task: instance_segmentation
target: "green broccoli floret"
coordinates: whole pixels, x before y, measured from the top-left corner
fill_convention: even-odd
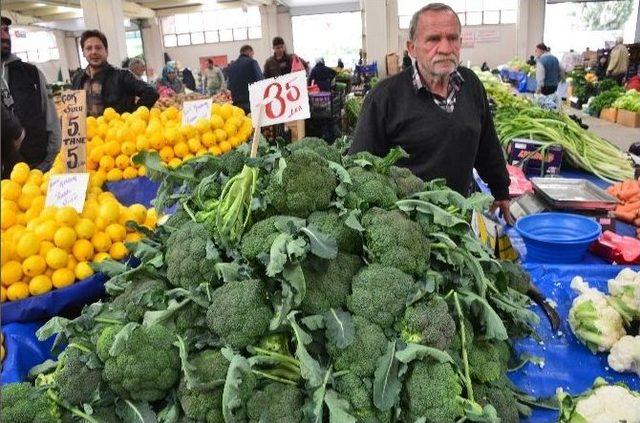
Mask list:
[[[393,267],[389,267],[378,264],[373,264],[363,268],[353,279],[351,288],[353,293],[347,298],[347,308],[355,314],[366,318],[384,329],[392,327],[396,320],[401,318],[408,298],[414,287],[414,281],[411,276]]]
[[[424,181],[415,175],[407,168],[392,166],[390,169],[390,175],[397,187],[396,194],[399,199],[406,198],[424,189]]]
[[[3,384],[1,390],[2,407],[0,407],[0,421],[4,422],[19,423],[56,423],[60,422],[61,416],[59,408],[47,395],[46,391],[37,388],[26,382],[19,383]]]
[[[257,222],[243,235],[240,245],[240,252],[245,259],[251,261],[258,261],[259,256],[264,253],[268,254],[273,243],[279,232],[274,223],[284,216],[272,216]]]
[[[149,401],[155,401],[164,398],[172,387],[180,380],[180,360],[178,350],[173,344],[176,338],[170,330],[160,324],[147,327],[141,326],[134,328],[126,339],[122,340],[121,351],[113,357],[109,352],[115,338],[112,327],[105,329],[98,340],[99,356],[104,357],[106,348],[107,358],[104,362],[103,377],[113,391],[125,399]]]
[[[496,409],[498,417],[500,418],[502,423],[516,423],[520,421],[517,400],[513,393],[503,381],[495,385],[481,384],[474,384],[473,387],[475,401],[482,406],[490,404]]]
[[[391,419],[391,410],[384,412],[376,408],[372,401],[373,389],[370,381],[364,380],[352,373],[348,373],[334,380],[333,386],[343,399],[347,400],[352,408],[351,413],[356,419],[357,423],[388,423]]]
[[[502,270],[507,279],[508,285],[515,290],[525,295],[531,286],[531,278],[529,274],[522,267],[516,263],[505,261],[501,261],[500,263]]]
[[[473,379],[482,382],[491,382],[499,380],[507,372],[510,355],[509,345],[503,341],[493,342],[474,340],[474,342],[468,344],[467,351],[472,380]]]
[[[175,323],[176,333],[185,338],[188,339],[192,338],[195,333],[209,332],[206,322],[206,315],[207,309],[194,302],[191,302],[175,312]]]
[[[415,361],[412,366],[408,377],[404,385],[402,396],[404,405],[402,409],[407,411],[408,417],[404,421],[414,421],[423,416],[427,422],[453,422],[463,415],[463,409],[461,400],[462,388],[456,371],[450,363],[440,363],[430,360]]]
[[[296,386],[274,382],[269,384],[262,389],[254,392],[247,404],[247,414],[250,423],[299,423],[303,421],[303,416],[304,396],[302,391]]]
[[[326,141],[321,138],[313,137],[305,137],[299,141],[291,143],[286,148],[292,152],[304,149],[311,150],[327,160],[332,161],[337,163],[341,163],[341,155],[339,150],[333,146],[330,146]]]
[[[300,310],[306,315],[321,314],[332,308],[336,309],[345,307],[347,298],[351,291],[351,281],[361,268],[363,263],[359,256],[339,252],[335,260],[323,260],[312,258],[303,263],[303,272],[306,284],[306,294],[300,306]]]
[[[242,171],[242,169],[246,161],[247,156],[244,152],[237,149],[233,149],[225,154],[220,156],[219,166],[223,173],[229,177],[234,176]]]
[[[312,213],[307,219],[308,226],[314,226],[323,233],[335,239],[339,250],[347,253],[360,254],[362,250],[362,240],[359,232],[349,227],[345,223],[346,217],[339,216],[338,212],[334,210],[328,210],[324,211],[319,211]]]
[[[207,257],[207,245],[210,239],[209,234],[204,225],[193,222],[189,222],[172,233],[167,242],[168,247],[165,256],[165,260],[167,267],[167,277],[172,285],[188,289],[195,287],[202,283],[217,284],[217,278],[215,270],[216,259]]]
[[[396,193],[397,187],[393,181],[389,176],[365,169],[358,166],[347,169],[352,181],[345,199],[345,207],[352,209],[358,208],[363,209],[367,209],[375,206],[383,208],[391,208],[398,200]]]
[[[404,318],[398,323],[396,328],[401,335],[401,339],[407,343],[421,344],[443,350],[447,350],[451,344],[452,340],[456,335],[456,326],[455,322],[449,313],[448,306],[445,300],[437,296],[427,301],[420,301],[408,307],[405,311]]]
[[[190,215],[179,206],[175,213],[170,215],[165,223],[162,227],[171,228],[178,228],[189,222],[193,221]]]
[[[396,267],[406,273],[416,276],[422,275],[428,268],[429,244],[420,227],[417,223],[408,218],[406,214],[398,210],[387,211],[374,207],[363,215],[362,224],[365,229],[365,245],[372,261],[383,265]]]
[[[96,391],[100,386],[102,379],[100,370],[89,368],[81,350],[70,345],[64,352],[60,358],[60,363],[55,372],[55,383],[59,396],[74,406],[80,406],[91,401]]]
[[[180,403],[185,415],[189,418],[199,422],[210,423],[223,423],[224,419],[222,413],[222,396],[224,383],[229,365],[229,361],[225,358],[221,352],[216,350],[205,350],[200,352],[190,360],[190,364],[194,367],[193,373],[197,376],[197,383],[216,385],[213,387],[202,388],[196,387],[189,389],[184,377],[180,384],[177,392]]]
[[[354,374],[361,377],[369,377],[373,375],[379,357],[384,354],[388,341],[382,329],[377,325],[360,316],[354,316],[355,336],[354,342],[344,349],[341,349],[331,342],[327,342],[327,351],[333,360],[335,371],[349,370]]]
[[[125,423],[116,413],[115,408],[105,406],[103,407],[94,408],[93,413],[90,415],[99,422],[102,423]]]
[[[246,280],[227,283],[214,291],[211,296],[211,303],[206,317],[209,328],[221,337],[224,342],[235,349],[242,349],[259,341],[266,331],[273,315],[273,311],[268,300],[264,284],[258,280]]]
[[[305,218],[314,211],[327,209],[331,202],[334,191],[337,186],[337,178],[329,167],[327,160],[311,150],[304,149],[294,152],[285,159],[286,167],[274,170],[271,174],[269,184],[266,190],[266,195],[275,209],[282,214]]]
[[[142,322],[145,312],[153,310],[159,310],[165,308],[166,304],[165,296],[165,292],[168,288],[167,284],[161,280],[143,278],[145,279],[134,279],[127,285],[124,291],[111,302],[111,308],[125,312],[129,322]]]
[[[117,334],[123,327],[119,325],[113,325],[107,327],[103,329],[98,338],[96,344],[96,352],[100,360],[104,363],[111,358],[109,351],[114,341]]]

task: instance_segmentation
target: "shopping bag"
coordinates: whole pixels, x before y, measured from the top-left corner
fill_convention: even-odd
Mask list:
[[[304,65],[301,60],[297,55],[293,55],[292,63],[291,72],[304,71],[305,69]]]

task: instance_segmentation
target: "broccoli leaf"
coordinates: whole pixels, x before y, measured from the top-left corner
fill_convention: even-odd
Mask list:
[[[287,282],[282,282],[280,293],[274,294],[273,303],[275,312],[273,317],[270,322],[269,328],[273,331],[277,329],[282,325],[293,306],[293,291]]]
[[[326,389],[328,381],[331,375],[331,368],[325,374],[323,383],[314,390],[310,400],[308,401],[303,410],[308,422],[319,423],[323,423],[323,411]]]
[[[429,217],[436,224],[448,228],[450,228],[456,232],[465,232],[469,227],[468,223],[434,204],[429,203],[425,201],[413,199],[409,199],[407,200],[401,200],[396,203],[399,209],[408,212],[415,211]]]
[[[396,341],[389,341],[385,354],[380,357],[374,374],[373,393],[373,401],[375,406],[382,411],[390,410],[394,405],[398,403],[400,392],[402,388],[402,384],[399,378],[398,360],[395,359]]]
[[[230,422],[236,419],[235,413],[238,408],[242,407],[243,403],[241,392],[241,386],[243,377],[251,373],[251,368],[248,360],[244,357],[238,354],[234,355],[229,349],[223,349],[222,352],[228,358],[232,354],[223,390],[222,399],[222,411],[225,421]]]
[[[132,332],[140,326],[139,323],[131,322],[126,324],[123,328],[118,331],[109,350],[109,355],[114,357],[120,354],[123,350]]]
[[[325,402],[329,410],[329,419],[330,423],[356,423],[356,418],[349,413],[349,402],[339,397],[338,393],[331,389],[328,389],[325,395]]]
[[[302,377],[308,381],[311,387],[317,387],[321,385],[323,381],[324,374],[317,360],[312,357],[306,349],[306,345],[312,342],[312,337],[300,327],[296,321],[296,317],[297,311],[292,311],[287,317],[290,325],[294,332],[297,342],[295,355],[300,362],[300,369]]]
[[[355,329],[352,317],[349,313],[339,309],[334,309],[332,308],[324,314],[324,320],[326,325],[328,338],[335,343],[338,348],[343,349],[352,344],[355,338]]]
[[[441,363],[449,362],[454,364],[454,361],[450,355],[446,352],[438,349],[418,344],[409,343],[404,349],[396,351],[395,358],[401,362],[407,364],[416,359],[424,359],[426,356],[434,359]]]
[[[311,331],[323,329],[326,327],[325,322],[324,316],[320,315],[313,315],[309,316],[306,316],[300,321]]]
[[[116,414],[124,421],[134,423],[153,423],[157,422],[157,418],[149,403],[144,401],[135,401],[125,400],[116,402]]]
[[[355,209],[348,213],[349,214],[345,220],[345,224],[350,228],[355,230],[361,233],[363,233],[365,230],[361,223],[359,219],[361,214],[361,210]]]
[[[485,335],[487,339],[507,340],[508,336],[506,328],[500,317],[485,299],[470,291],[465,290],[459,292],[461,298],[470,309],[475,304],[480,306],[481,314],[479,316],[485,327]]]
[[[293,305],[295,306],[299,305],[303,301],[306,294],[306,283],[304,275],[300,264],[286,264],[283,269],[282,274],[283,278],[289,283],[294,292],[293,299]]]
[[[309,240],[311,253],[321,258],[328,259],[335,259],[338,253],[337,244],[335,239],[321,232],[314,226],[310,224],[310,226],[301,228],[300,231],[306,234]]]
[[[347,189],[347,185],[351,185],[352,183],[351,177],[347,170],[341,165],[332,161],[328,161],[329,168],[333,171],[340,182],[335,190],[336,194],[340,197],[345,197],[348,193]]]

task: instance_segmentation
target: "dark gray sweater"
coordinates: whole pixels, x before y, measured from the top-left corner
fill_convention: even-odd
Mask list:
[[[459,71],[464,80],[453,113],[448,113],[435,104],[431,93],[424,89],[416,92],[412,80],[412,67],[379,83],[366,97],[359,118],[350,152],[368,151],[383,157],[392,147],[402,147],[410,156],[397,164],[409,168],[413,173],[425,180],[444,178],[451,188],[466,196],[472,184],[472,171],[475,166],[484,181],[488,184],[495,199],[500,200],[508,199],[509,178],[503,154],[489,109],[485,91],[477,76],[468,68],[458,67]]]

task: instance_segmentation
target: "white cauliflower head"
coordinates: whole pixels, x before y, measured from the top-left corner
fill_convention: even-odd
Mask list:
[[[628,268],[624,268],[615,278],[608,281],[608,288],[611,299],[612,306],[621,314],[624,319],[628,322],[640,316],[640,272],[637,273]]]
[[[608,363],[611,368],[618,372],[636,372],[640,377],[640,335],[634,337],[629,335],[621,337],[613,346],[608,357]]]
[[[613,423],[617,422],[640,423],[640,394],[629,390],[626,386],[616,385],[609,385],[601,378],[597,378],[592,389],[576,397],[571,397],[560,389],[557,394],[560,405],[560,411],[559,422],[564,423]]]
[[[591,288],[581,277],[577,276],[571,282],[571,288],[579,294],[573,301],[569,314],[569,323],[572,330],[578,339],[590,348],[592,352],[601,351],[609,351],[614,344],[626,333],[621,315],[610,304],[606,295],[595,288]]]

